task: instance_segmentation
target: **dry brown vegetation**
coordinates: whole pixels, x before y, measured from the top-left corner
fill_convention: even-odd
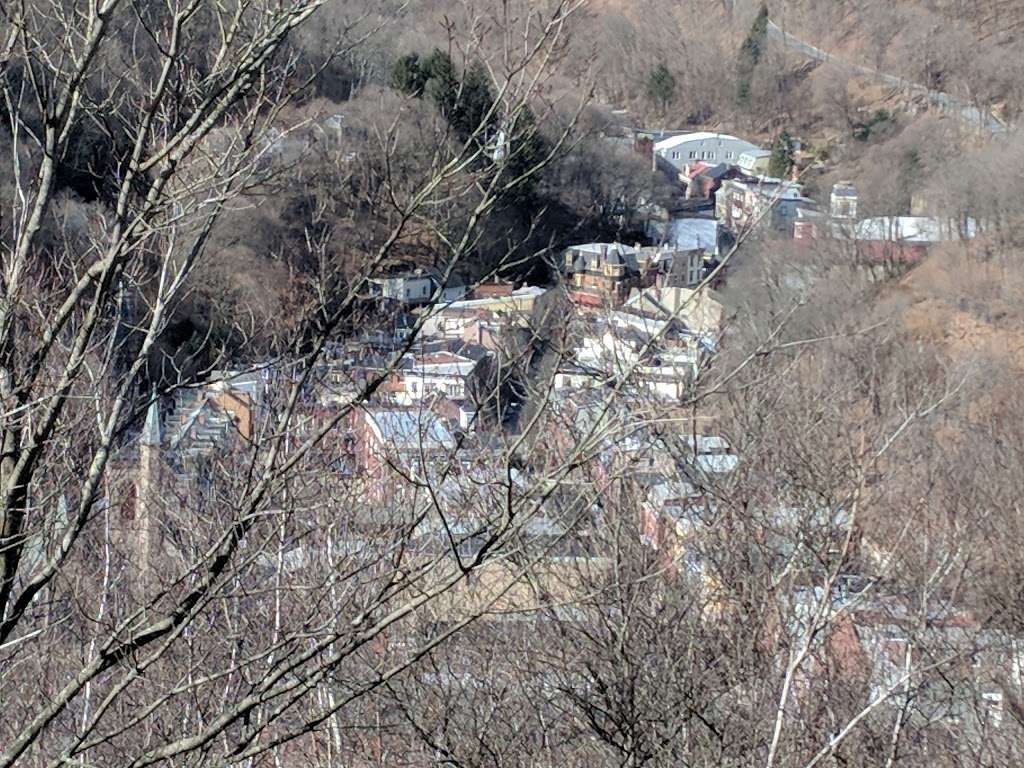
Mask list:
[[[758,4],[691,0],[349,1],[56,0],[0,6],[0,407],[0,768],[87,766],[419,766],[567,768],[1020,766],[1024,751],[1024,567],[1024,406],[1019,395],[1024,365],[1024,144],[1014,135],[992,142],[872,84],[766,45],[739,101],[736,56]],[[671,203],[676,191],[621,141],[608,107],[629,107],[629,123],[723,126],[768,143],[784,127],[808,139],[806,187],[821,200],[838,178],[858,184],[862,215],[923,213],[978,220],[984,237],[932,249],[923,261],[883,280],[859,266],[847,242],[798,243],[757,234],[729,253],[722,334],[697,339],[691,327],[637,335],[602,311],[574,308],[552,266],[569,242],[633,239],[645,205]],[[913,3],[793,1],[771,11],[812,42],[975,99],[1019,105],[1018,12],[1008,1]],[[476,287],[499,277],[553,286],[530,312],[509,312],[467,402],[432,399],[398,410],[397,384],[440,297],[409,317],[374,292],[372,278],[391,265],[429,266]],[[639,385],[638,360],[693,351],[682,394],[665,400]],[[452,77],[400,93],[390,75],[399,56],[449,52]],[[467,126],[460,94],[472,71],[486,73],[486,108]],[[673,97],[653,104],[644,83],[659,63],[676,79]],[[588,371],[576,343],[584,329],[612,346]],[[586,373],[594,387],[557,391],[559,366]],[[373,419],[389,406],[417,422],[411,435]],[[240,369],[249,391],[224,389],[221,369]],[[506,156],[494,151],[494,128],[507,129]],[[459,428],[434,436],[441,413]]]

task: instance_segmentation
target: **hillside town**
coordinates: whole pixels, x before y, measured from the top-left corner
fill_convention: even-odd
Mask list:
[[[1014,2],[763,0],[512,1],[245,0],[142,2],[57,0],[0,6],[0,238],[0,768],[207,766],[250,768],[680,768],[1012,768],[1024,762],[1024,517],[1019,498],[1024,481],[1024,208],[1023,13]]]
[[[519,576],[498,570],[449,594],[429,612],[430,621],[452,624],[471,614],[499,623],[521,613],[563,622],[554,605],[571,603],[612,565],[595,532],[624,509],[633,517],[639,542],[659,564],[657,579],[694,579],[703,596],[702,621],[714,624],[732,610],[715,569],[703,554],[718,495],[744,466],[743,437],[723,435],[712,410],[692,408],[697,385],[715,366],[737,318],[718,288],[727,285],[732,252],[752,233],[812,248],[826,238],[844,245],[851,267],[882,276],[920,261],[933,245],[976,237],[980,226],[929,215],[859,218],[857,190],[848,182],[836,183],[827,200],[812,200],[803,194],[798,162],[787,179],[766,176],[768,151],[726,134],[635,131],[635,149],[678,186],[680,209],[654,211],[643,224],[649,243],[581,242],[552,255],[557,277],[547,286],[493,280],[467,285],[435,268],[396,264],[368,279],[371,328],[329,346],[314,376],[301,389],[298,442],[337,419],[343,430],[320,446],[323,472],[303,489],[315,499],[343,479],[347,495],[330,503],[349,511],[333,545],[352,550],[389,539],[408,512],[426,505],[439,513],[416,515],[409,557],[427,559],[444,552],[448,541],[462,557],[472,557],[487,539],[489,503],[501,509],[506,495],[541,505],[521,531],[536,559]],[[934,717],[962,729],[962,738],[985,739],[1009,724],[1004,696],[1024,691],[1024,636],[985,631],[982,646],[968,628],[981,629],[968,606],[941,599],[927,619],[927,631],[908,645],[907,628],[921,619],[903,597],[884,591],[888,544],[861,533],[848,509],[811,502],[797,492],[760,510],[771,532],[757,553],[779,570],[817,554],[807,548],[808,527],[830,547],[825,562],[802,564],[825,583],[797,582],[787,599],[793,610],[762,648],[785,668],[794,641],[810,659],[800,676],[843,675],[868,685],[867,699],[901,706],[897,693],[933,644],[973,659],[951,684],[972,692],[967,698],[938,690],[927,692]],[[254,361],[242,371],[211,371],[208,384],[150,400],[141,434],[119,454],[109,505],[120,510],[117,541],[128,550],[134,580],[145,584],[177,545],[172,508],[202,485],[204,466],[246,453],[246,445],[295,379],[283,365]],[[280,561],[288,571],[317,567],[316,536],[297,528],[281,541]],[[587,506],[539,501],[542,478],[571,463],[575,495],[586,487]],[[548,423],[541,446],[529,425],[538,418]],[[510,450],[516,457],[514,470],[506,468]]]

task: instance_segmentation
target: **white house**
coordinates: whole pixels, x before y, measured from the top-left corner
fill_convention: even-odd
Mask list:
[[[728,134],[709,132],[684,133],[655,143],[653,151],[655,163],[660,160],[679,171],[689,164],[699,161],[703,161],[713,164],[724,163],[737,166],[742,154],[760,150],[756,145]]]
[[[691,453],[685,457],[685,462],[693,466],[705,474],[717,474],[731,472],[737,468],[739,460],[725,439],[719,436],[690,435],[685,438]]]
[[[398,373],[404,381],[404,391],[398,393],[396,398],[401,405],[409,405],[420,401],[434,393],[442,393],[451,400],[464,400],[469,394],[469,382],[478,366],[478,361],[448,352],[438,352],[412,356]]]
[[[437,308],[422,320],[421,336],[427,338],[462,339],[468,328],[480,322],[480,314],[489,314],[487,310],[479,310],[453,309],[449,306],[443,306]]]
[[[424,304],[430,302],[436,293],[438,302],[452,302],[460,299],[467,293],[467,287],[454,277],[446,281],[441,271],[428,267],[417,267],[408,269],[395,271],[370,278],[369,281],[379,296],[408,304]]]
[[[621,317],[639,318],[646,323],[666,323],[673,319],[680,321],[692,333],[713,338],[719,335],[725,314],[724,307],[716,298],[720,296],[706,287],[699,290],[695,290],[679,287],[659,287],[655,286],[636,293],[624,304],[622,312],[616,314],[616,318]]]
[[[384,298],[391,299],[408,304],[428,303],[434,291],[434,282],[431,276],[419,269],[406,272],[395,273],[370,278],[370,282],[376,289],[377,294]]]
[[[665,324],[658,321],[619,313],[612,313],[617,316],[609,325],[583,336],[574,350],[571,360],[565,361],[556,374],[554,384],[555,390],[582,389],[601,385],[627,377],[634,390],[647,392],[662,400],[677,401],[684,397],[696,373],[699,357],[694,345],[670,346],[649,343]],[[639,326],[628,320],[639,321]]]
[[[772,151],[763,149],[756,149],[745,152],[740,155],[737,166],[745,173],[751,176],[763,176],[769,173]]]

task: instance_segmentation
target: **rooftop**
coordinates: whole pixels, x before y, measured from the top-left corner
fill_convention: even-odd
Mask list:
[[[838,197],[857,197],[857,192],[851,181],[840,181],[833,185],[831,195]]]
[[[410,361],[410,367],[412,371],[422,374],[457,376],[467,376],[477,367],[477,361],[445,351],[431,352],[413,356]]]
[[[706,141],[710,140],[727,141],[745,141],[735,136],[728,134],[705,131],[700,132],[686,133],[671,137],[658,142],[654,145],[655,151],[660,151],[669,150],[682,144],[697,141]]]
[[[977,235],[977,223],[973,218],[964,221],[926,217],[899,216],[901,217],[879,217],[863,219],[855,225],[853,231],[855,239],[865,241],[881,241],[925,244],[972,238]]]
[[[600,254],[615,251],[622,255],[631,254],[636,254],[640,249],[617,242],[613,243],[596,243],[579,244],[571,246],[568,250],[577,251],[587,254]]]
[[[803,196],[803,188],[800,183],[767,176],[756,177],[758,178],[740,180],[736,179],[724,182],[751,191],[763,196],[777,196],[783,200],[804,200],[810,202],[810,199]]]
[[[524,286],[513,291],[511,295],[486,298],[453,301],[444,306],[449,309],[458,310],[475,309],[507,303],[514,306],[517,301],[535,299],[544,294],[548,289],[535,286]]]
[[[454,436],[436,415],[425,411],[409,409],[371,409],[366,411],[367,419],[382,441],[400,449],[406,449],[422,447],[427,450],[454,447]]]
[[[716,255],[718,251],[718,223],[715,219],[701,218],[677,218],[669,222],[665,237],[667,243],[677,249],[686,251],[700,249]]]

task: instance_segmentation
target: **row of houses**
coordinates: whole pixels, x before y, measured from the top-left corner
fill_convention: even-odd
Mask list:
[[[683,248],[667,244],[656,247],[631,246],[620,243],[590,243],[571,246],[563,252],[563,271],[571,299],[578,305],[597,307],[619,306],[636,291],[654,286],[691,288],[699,285],[716,264],[717,244],[710,242],[710,236],[705,244],[689,243],[695,247]]]
[[[705,621],[723,621],[732,609],[729,593],[707,552],[722,490],[743,467],[743,455],[728,437],[672,408],[686,393],[659,388],[662,381],[683,385],[712,350],[700,347],[702,333],[715,339],[716,319],[683,314],[691,289],[650,286],[613,309],[575,308],[572,361],[591,381],[567,382],[571,370],[560,370],[553,410],[572,426],[551,438],[550,452],[572,451],[588,433],[602,434],[601,419],[620,419],[580,471],[600,488],[597,509],[586,525],[599,526],[610,508],[633,508],[644,543],[665,561],[664,578],[688,578],[705,591]],[[411,558],[420,547],[432,557],[446,551],[448,536],[456,536],[461,555],[470,556],[492,524],[479,511],[502,508],[509,495],[525,505],[545,467],[525,465],[510,471],[501,445],[471,421],[463,423],[448,407],[462,392],[447,390],[450,381],[471,375],[472,355],[451,351],[451,342],[434,336],[400,359],[406,389],[383,394],[349,413],[329,448],[346,460],[325,465],[334,476],[321,479],[328,490],[337,481],[360,492],[359,524],[351,526],[352,547],[370,537],[392,535],[398,523],[416,522]],[[818,631],[799,691],[828,674],[864,682],[867,702],[897,687],[909,664],[926,665],[935,653],[962,654],[968,661],[956,685],[973,686],[972,696],[942,690],[914,691],[920,709],[962,725],[973,715],[962,709],[973,701],[990,729],[1005,726],[1010,684],[1021,690],[1024,647],[1012,634],[987,630],[968,612],[946,605],[923,621],[909,600],[854,586],[859,573],[852,571],[829,597],[806,587],[792,595],[793,609],[761,640],[765,654],[780,653],[809,630],[801,618],[828,602],[827,624]],[[275,377],[270,367],[257,371],[223,372],[215,382],[179,393],[170,408],[151,402],[140,441],[133,510],[118,529],[115,541],[137,553],[136,568],[152,568],[173,552],[177,538],[171,510],[191,461],[245,451],[259,436],[259,418],[274,397]],[[493,573],[460,589],[432,609],[431,621],[458,621],[471,611],[488,610],[495,621],[525,611],[534,614],[555,593],[561,605],[571,605],[574,595],[570,575],[585,567],[589,578],[601,578],[602,559],[552,511],[538,516],[526,533],[552,547],[530,575],[535,590],[507,589],[510,573]],[[774,509],[750,510],[764,517],[753,558],[777,558],[780,563],[823,554],[805,548],[808,529],[840,542],[853,524],[842,509],[780,504]],[[299,542],[278,560],[291,568],[315,567],[309,544]],[[316,428],[337,410],[314,398],[304,406]],[[411,401],[412,385],[436,378],[435,396]],[[381,361],[333,359],[338,368],[376,370]],[[636,418],[651,401],[665,404],[652,416]],[[443,510],[445,531],[437,514],[420,514],[421,509]],[[564,620],[585,620],[585,615],[560,612]],[[608,387],[618,388],[609,409]]]
[[[641,141],[638,146],[651,154],[653,164],[682,186],[686,199],[708,201],[715,225],[732,238],[759,226],[776,236],[805,241],[846,243],[857,262],[875,266],[882,264],[912,264],[922,259],[931,247],[941,243],[975,238],[981,230],[976,220],[920,215],[894,215],[858,218],[858,192],[849,181],[836,182],[825,206],[807,196],[800,181],[769,177],[771,152],[730,134],[703,131],[694,133],[672,132],[656,141]],[[675,230],[708,226],[709,212],[693,209],[663,222],[651,221],[648,234],[658,242],[671,242]]]

